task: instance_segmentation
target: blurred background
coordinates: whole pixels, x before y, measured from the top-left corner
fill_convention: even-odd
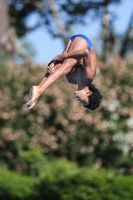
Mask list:
[[[0,199],[5,200],[40,200],[44,199],[49,200],[119,200],[133,200],[133,105],[133,12],[133,0],[127,0],[26,0],[0,0],[0,7],[0,104]],[[95,48],[97,55],[97,64],[98,68],[96,77],[93,83],[99,89],[103,96],[103,100],[101,106],[93,112],[90,111],[78,104],[74,97],[75,86],[68,84],[64,77],[59,80],[45,91],[38,101],[33,109],[29,111],[25,105],[28,99],[30,89],[33,85],[37,85],[43,77],[47,68],[48,62],[63,51],[66,43],[70,36],[78,33],[86,34],[92,42]]]

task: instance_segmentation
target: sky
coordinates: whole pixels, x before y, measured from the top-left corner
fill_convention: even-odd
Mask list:
[[[56,55],[61,54],[64,49],[64,46],[61,40],[62,39],[53,39],[47,31],[42,28],[34,31],[26,35],[24,39],[25,40],[31,43],[36,52],[36,53],[33,59],[37,64],[46,64],[56,56]],[[113,5],[109,7],[109,11],[114,12],[117,16],[117,18],[114,23],[115,32],[120,34],[125,32],[132,12],[133,10],[133,0],[123,0],[122,4],[118,5]],[[88,26],[83,25],[79,25],[75,27],[74,28],[74,34],[76,34],[80,33],[84,34],[90,39],[94,46],[96,45],[97,39],[99,35],[101,27],[100,25],[100,21],[97,19],[91,23],[89,22]],[[32,20],[31,18],[31,24],[32,22],[33,18]]]

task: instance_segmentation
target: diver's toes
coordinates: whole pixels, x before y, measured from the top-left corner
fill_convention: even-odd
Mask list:
[[[31,105],[29,102],[27,104],[26,102],[26,106],[29,108]]]

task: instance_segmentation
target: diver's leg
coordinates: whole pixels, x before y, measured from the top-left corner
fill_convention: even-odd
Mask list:
[[[34,106],[37,101],[38,97],[40,96],[40,92],[38,86],[33,86],[30,90],[29,95],[29,99],[27,103],[26,104],[29,109],[30,109]],[[40,85],[45,83],[45,82],[49,76],[50,74],[49,72],[48,74],[47,70],[43,78],[40,83]],[[32,107],[30,104],[30,100],[34,97],[35,100],[33,104],[32,102]],[[60,62],[59,64],[57,64],[53,67],[56,69],[61,65]]]
[[[72,58],[68,58],[70,59],[66,59],[56,70],[53,74],[50,74],[47,78],[47,79],[41,81],[38,86],[33,86],[30,91],[30,96],[28,102],[26,104],[29,109],[31,109],[35,104],[40,95],[51,85],[55,82],[60,78],[64,76],[69,73],[72,69],[77,63],[77,60]]]

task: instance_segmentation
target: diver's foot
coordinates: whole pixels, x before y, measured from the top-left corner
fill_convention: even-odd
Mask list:
[[[30,109],[35,105],[40,95],[38,88],[38,86],[33,86],[30,91],[29,95],[29,99],[27,103],[26,102],[26,106]]]
[[[89,96],[93,93],[91,91],[85,92],[87,91],[83,89],[81,90],[75,91],[74,94],[79,103],[81,103],[83,105],[88,105],[89,103]]]

